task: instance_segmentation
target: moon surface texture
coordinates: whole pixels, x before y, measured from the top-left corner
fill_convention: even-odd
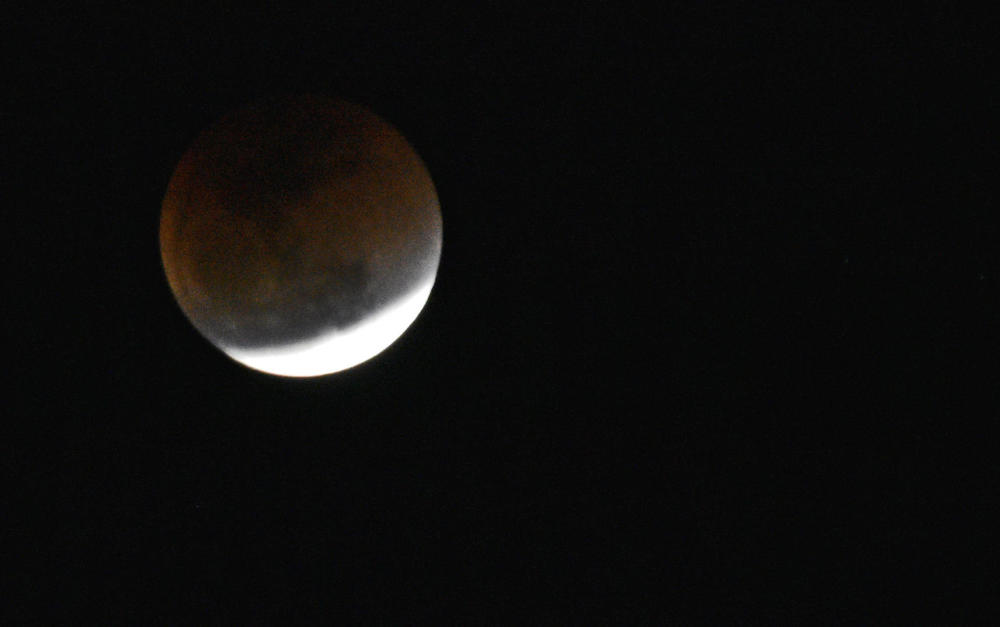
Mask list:
[[[234,360],[258,371],[292,377],[318,376],[350,368],[379,354],[405,332],[425,305],[435,280],[442,246],[442,220],[436,191],[425,165],[407,141],[392,125],[360,105],[321,97],[303,96],[267,100],[228,114],[200,134],[179,161],[163,201],[159,232],[161,256],[168,283],[182,311],[203,336]]]

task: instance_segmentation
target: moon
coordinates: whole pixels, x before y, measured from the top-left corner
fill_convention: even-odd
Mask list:
[[[202,132],[185,152],[172,175],[162,204],[159,232],[160,253],[167,281],[181,310],[201,335],[233,360],[258,371],[289,377],[319,376],[350,368],[379,354],[403,334],[423,309],[435,281],[442,247],[442,219],[436,190],[424,162],[396,128],[363,106],[341,100],[315,96],[292,96],[257,102],[226,115]]]

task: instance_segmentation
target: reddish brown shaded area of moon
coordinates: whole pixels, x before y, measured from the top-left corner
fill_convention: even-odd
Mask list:
[[[182,310],[200,332],[218,346],[245,349],[276,347],[313,338],[328,331],[348,329],[434,278],[440,256],[442,228],[437,195],[427,169],[405,138],[390,124],[362,106],[338,100],[307,96],[268,100],[231,113],[204,131],[184,154],[171,179],[163,202],[160,227],[161,255],[168,282]]]

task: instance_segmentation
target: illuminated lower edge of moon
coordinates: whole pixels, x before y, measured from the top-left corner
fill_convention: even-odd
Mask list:
[[[351,328],[332,331],[313,339],[279,347],[249,350],[227,347],[223,347],[224,352],[232,359],[252,369],[271,374],[290,377],[311,377],[329,374],[347,369],[366,361],[379,354],[399,338],[418,316],[429,297],[434,281],[433,276],[428,282]]]

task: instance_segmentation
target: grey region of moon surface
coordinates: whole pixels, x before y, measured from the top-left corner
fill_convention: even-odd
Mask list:
[[[436,276],[442,245],[442,220],[437,194],[425,165],[404,137],[390,124],[361,105],[323,97],[300,96],[263,101],[230,113],[202,132],[182,157],[168,184],[160,219],[160,252],[168,283],[182,311],[200,333],[231,358],[251,368],[276,375],[308,377],[341,371],[374,357],[401,336],[425,306]]]

